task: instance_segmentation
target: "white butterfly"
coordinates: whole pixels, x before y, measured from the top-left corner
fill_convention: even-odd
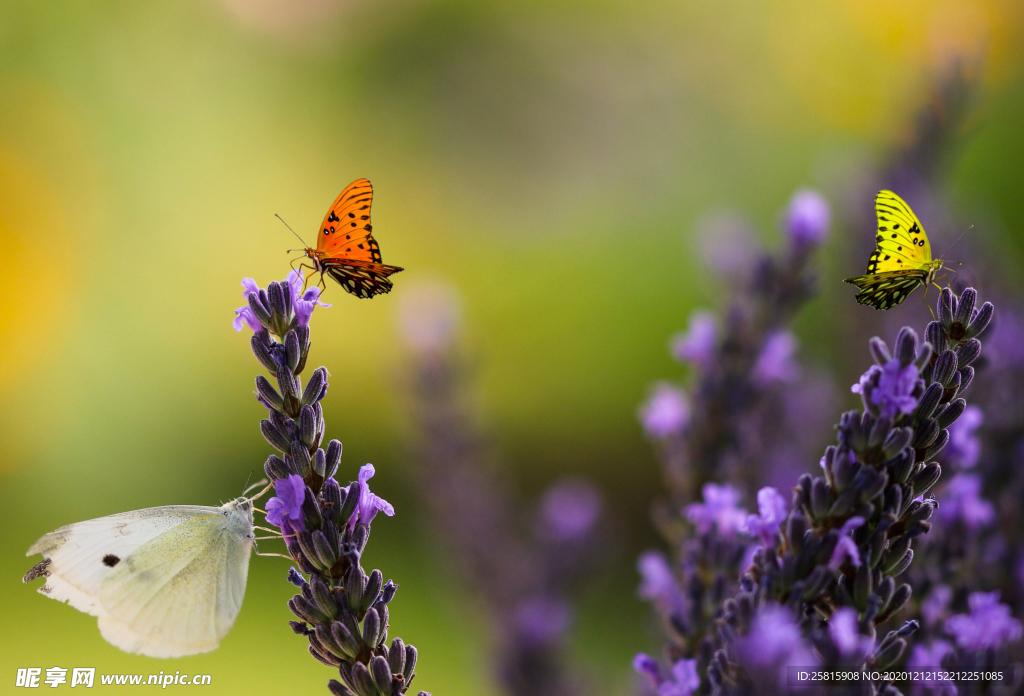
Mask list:
[[[102,637],[124,651],[155,657],[176,657],[211,651],[229,631],[242,607],[250,554],[255,542],[251,499],[241,497],[220,507],[192,506],[164,506],[122,513],[65,526],[41,537],[26,554],[43,554],[44,560],[25,575],[25,583],[43,575],[48,579],[38,591],[97,617]]]

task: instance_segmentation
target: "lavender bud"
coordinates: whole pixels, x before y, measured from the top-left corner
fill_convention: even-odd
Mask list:
[[[268,477],[274,480],[285,479],[289,474],[293,473],[283,460],[275,455],[271,455],[265,463],[264,470]]]
[[[912,590],[909,584],[903,582],[895,591],[887,609],[887,614],[890,615],[897,613],[902,609],[912,596]]]
[[[868,553],[867,557],[864,561],[866,566],[873,568],[877,566],[881,558],[885,548],[886,542],[886,530],[876,529],[870,538],[868,544]]]
[[[362,696],[377,696],[377,690],[372,678],[366,666],[360,662],[356,662],[352,666],[351,671],[352,685],[358,692]]]
[[[941,475],[941,468],[937,462],[932,462],[921,468],[923,469],[912,478],[911,483],[914,493],[913,497],[915,498],[925,494],[937,483]]]
[[[965,334],[965,338],[972,338],[980,335],[986,329],[992,318],[994,311],[994,307],[990,302],[986,302],[972,319]]]
[[[311,404],[319,400],[321,391],[322,391],[327,381],[327,370],[323,367],[318,367],[311,375],[302,396],[302,404]]]
[[[328,472],[327,477],[333,477],[334,473],[338,468],[342,454],[343,447],[341,442],[333,438],[328,444],[326,452],[326,468]]]
[[[288,572],[287,576],[287,580],[298,588],[305,588],[308,584],[305,580],[294,567],[291,567]]]
[[[922,460],[927,460],[935,457],[941,452],[948,443],[950,436],[948,430],[941,430],[937,439],[930,446],[926,448],[922,456]]]
[[[276,281],[272,281],[267,288],[267,294],[269,298],[269,306],[272,312],[282,318],[286,317],[288,312],[285,303],[285,293],[280,284]]]
[[[914,415],[915,419],[915,425],[920,423],[920,421],[933,415],[941,400],[944,393],[944,387],[937,382],[932,382],[922,395],[919,401],[918,407]]]
[[[847,515],[856,503],[860,494],[860,490],[856,485],[840,494],[833,504],[822,517],[842,517]]]
[[[886,489],[884,497],[883,511],[898,517],[902,509],[903,500],[901,487],[897,486],[892,486]]]
[[[337,667],[342,663],[328,651],[324,647],[319,641],[314,634],[308,637],[310,644],[308,650],[313,657],[325,665],[332,667]]]
[[[383,656],[376,656],[371,659],[369,667],[375,683],[383,696],[392,696],[392,677],[388,662]]]
[[[336,531],[340,526],[340,520],[338,516],[342,501],[342,494],[339,484],[332,478],[326,478],[322,487],[321,493],[324,503],[321,510],[322,514],[330,518],[334,525]],[[318,449],[318,454],[322,451]]]
[[[301,440],[293,440],[290,444],[289,449],[293,465],[298,475],[304,478],[308,475],[312,462],[307,448]]]
[[[298,379],[292,373],[286,364],[278,367],[275,374],[282,395],[287,402],[289,400],[297,402],[300,396]]]
[[[880,494],[885,488],[888,483],[888,475],[885,471],[881,472],[870,467],[862,467],[855,483],[855,488],[850,490],[859,490],[860,493],[859,500],[862,504],[870,501]],[[844,512],[837,512],[835,514],[844,514]]]
[[[956,308],[956,301],[952,293],[949,288],[945,288],[940,294],[937,308],[939,320],[947,333],[952,326],[954,313]]]
[[[328,685],[329,689],[334,696],[356,696],[352,691],[335,679],[330,679]]]
[[[383,583],[383,577],[380,569],[374,569],[370,574],[363,592],[364,598],[368,600],[368,604],[373,604],[380,593]]]
[[[882,571],[885,572],[889,575],[894,577],[900,575],[909,567],[913,560],[914,554],[914,550],[907,550],[904,556],[890,568]]]
[[[337,552],[331,546],[322,530],[317,530],[311,533],[312,540],[316,553],[317,557],[323,568],[328,569],[332,568],[337,561]]]
[[[291,435],[295,428],[294,424],[288,416],[276,410],[270,410],[268,413],[268,418],[273,426],[289,441],[292,439]]]
[[[380,632],[381,624],[379,615],[376,609],[370,608],[366,613],[363,619],[362,639],[365,644],[372,646],[376,645],[378,636]]]
[[[381,645],[386,641],[389,624],[389,611],[387,605],[381,604],[374,607],[378,614],[380,623],[380,626],[375,645]]]
[[[352,482],[348,487],[341,489],[345,494],[339,515],[340,521],[339,526],[351,519],[356,510],[359,500],[359,493],[358,484]]]
[[[919,370],[930,364],[931,358],[935,353],[933,347],[930,343],[926,342],[920,346],[915,362],[915,364],[919,369]]]
[[[335,642],[350,656],[354,656],[359,653],[360,646],[358,641],[344,624],[338,621],[331,623],[331,632]]]
[[[841,492],[845,490],[851,485],[860,469],[860,465],[848,455],[850,453],[842,453],[836,457],[834,469],[834,479],[837,490]]]
[[[317,624],[315,627],[315,634],[318,641],[326,650],[335,655],[342,658],[350,659],[354,656],[348,654],[334,638],[328,624]]]
[[[907,479],[913,469],[915,461],[915,456],[913,450],[903,450],[890,462],[889,469],[891,476],[891,480],[897,483],[904,483]]]
[[[887,460],[895,456],[909,444],[913,436],[913,430],[907,426],[890,431],[884,442],[882,447],[883,453]]]
[[[973,314],[977,298],[977,292],[972,288],[968,288],[960,295],[958,304],[953,319],[954,323],[967,327]]]
[[[289,621],[289,625],[296,634],[305,636],[309,635],[314,632],[310,630],[305,623],[294,621]]]
[[[896,663],[901,657],[907,646],[907,642],[901,638],[893,642],[884,648],[876,652],[872,658],[876,666],[883,669]]]
[[[947,350],[939,355],[933,368],[932,379],[936,382],[948,386],[951,379],[957,368],[957,357],[955,351]]]
[[[973,367],[969,366],[964,368],[958,373],[960,377],[960,383],[958,386],[957,394],[961,394],[966,390],[973,380],[975,372]]]
[[[948,339],[945,331],[940,321],[934,321],[927,325],[925,334],[926,340],[933,348],[936,354],[940,354],[948,348]]]
[[[309,586],[314,602],[324,614],[333,619],[337,614],[338,607],[333,595],[323,580],[318,575],[314,574],[310,578]]]
[[[891,357],[887,346],[883,340],[879,337],[875,336],[869,340],[869,349],[873,359],[879,366],[883,366],[891,360]]]
[[[938,425],[942,428],[947,428],[961,416],[966,408],[966,402],[963,398],[958,398],[949,403],[945,408],[936,415],[935,419]]]
[[[406,683],[410,683],[414,675],[414,671],[418,658],[418,653],[415,647],[411,645],[406,645],[406,663],[403,673]]]
[[[258,296],[257,293],[250,293],[247,297],[249,305],[256,317],[265,328],[269,328],[273,322],[269,308],[265,306],[261,300],[262,291]]]
[[[821,477],[815,477],[812,484],[811,491],[811,509],[813,517],[817,519],[823,519],[828,511],[829,507],[829,494],[826,482]]]
[[[250,340],[252,350],[254,355],[264,368],[273,373],[276,372],[277,365],[266,346],[263,342],[260,335],[254,334]]]
[[[918,348],[918,337],[915,331],[909,327],[904,326],[900,331],[897,337],[893,356],[899,359],[901,366],[905,367],[915,360]]]
[[[286,364],[291,372],[295,374],[301,358],[299,341],[294,331],[289,331],[286,335],[284,340]]]
[[[314,454],[312,468],[321,479],[325,479],[326,461],[323,450],[319,448],[317,448]]]
[[[384,586],[381,592],[380,603],[385,604],[389,603],[394,597],[399,586],[390,579]]]
[[[981,343],[978,339],[973,338],[963,342],[957,346],[956,351],[958,359],[958,365],[962,367],[966,367],[980,357],[982,348]]]
[[[354,565],[350,570],[346,578],[345,583],[346,594],[353,611],[357,614],[361,614],[369,607],[372,602],[366,601],[365,592],[368,583],[368,579],[363,570],[358,565]]]
[[[891,419],[879,417],[870,429],[868,440],[868,447],[872,449],[879,447],[883,443],[890,431],[892,423]]]
[[[922,421],[915,430],[911,445],[916,449],[922,449],[933,443],[941,430],[937,421],[931,417]]]
[[[803,551],[804,545],[804,537],[808,528],[807,518],[797,510],[790,514],[786,523],[786,533],[788,544],[795,554],[799,554]]]
[[[296,616],[310,624],[317,625],[315,624],[329,623],[330,619],[317,607],[311,602],[300,595],[294,595],[288,602],[288,606]]]
[[[314,409],[308,405],[301,406],[299,417],[299,435],[302,442],[307,448],[313,446],[316,440],[316,418]]]
[[[260,423],[260,430],[264,437],[271,446],[282,452],[287,452],[290,448],[290,441],[278,429],[273,426],[269,420],[263,419]]]
[[[405,645],[401,638],[396,637],[391,643],[388,653],[389,666],[392,673],[397,674],[403,674],[405,663]]]
[[[872,575],[871,570],[868,565],[862,563],[857,570],[854,578],[853,595],[855,605],[862,611],[866,609],[868,604],[868,599],[872,592]]]
[[[277,410],[283,410],[283,398],[263,375],[258,375],[255,380],[257,392],[264,405]]]

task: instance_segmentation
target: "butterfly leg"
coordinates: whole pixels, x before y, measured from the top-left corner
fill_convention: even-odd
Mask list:
[[[924,287],[924,292],[922,296],[922,300],[925,304],[929,311],[932,317],[933,321],[937,318],[931,305],[927,302],[927,297],[929,289],[929,284],[926,283]]]

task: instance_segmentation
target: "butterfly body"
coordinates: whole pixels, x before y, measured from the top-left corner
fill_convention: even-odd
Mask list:
[[[888,309],[901,303],[908,295],[920,286],[934,283],[936,274],[943,268],[944,260],[932,258],[930,243],[922,225],[908,205],[894,192],[883,190],[876,195],[875,204],[878,223],[876,234],[876,248],[869,259],[866,275],[848,278],[844,281],[860,288],[856,296],[857,302],[883,310]]]
[[[365,179],[359,179],[344,189],[329,210],[318,233],[316,248],[306,247],[303,253],[313,262],[313,269],[307,278],[319,272],[321,284],[325,275],[334,279],[347,291],[361,298],[370,298],[376,295],[389,293],[393,286],[389,276],[405,269],[383,264],[379,245],[373,237],[370,216],[373,192],[371,183]]]
[[[155,657],[176,657],[214,650],[232,626],[240,610],[246,586],[249,557],[255,545],[251,501],[241,497],[220,507],[192,506],[165,506],[122,513],[68,525],[43,536],[29,549],[27,555],[42,554],[45,559],[26,574],[25,581],[47,577],[39,592],[97,617],[101,634],[108,642],[125,651]]]

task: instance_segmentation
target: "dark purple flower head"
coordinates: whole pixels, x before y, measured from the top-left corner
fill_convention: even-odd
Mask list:
[[[797,347],[797,341],[789,331],[781,330],[772,333],[766,338],[753,369],[753,379],[764,387],[777,382],[789,382],[795,379],[799,374],[799,369],[793,358]]]
[[[540,535],[557,542],[580,541],[589,535],[597,523],[601,513],[602,503],[600,492],[591,482],[579,478],[566,478],[549,487],[542,496],[540,508]]]
[[[274,483],[276,495],[267,502],[267,508],[266,521],[282,529],[286,521],[299,531],[305,531],[305,526],[302,513],[302,506],[305,496],[306,487],[302,477],[293,474],[284,479],[278,480]]]
[[[794,193],[787,210],[784,229],[795,244],[802,245],[816,245],[822,243],[826,238],[830,222],[830,210],[827,201],[816,191],[809,189],[801,189]]]
[[[236,332],[242,330],[247,324],[254,333],[258,333],[265,330],[253,311],[248,303],[235,310],[235,318],[233,321],[233,327]],[[250,293],[259,293],[259,288],[255,280],[251,278],[244,278],[241,283],[244,289],[243,294],[243,298],[247,299]]]
[[[759,537],[764,547],[769,548],[774,546],[775,537],[781,524],[785,521],[788,509],[787,500],[773,487],[764,487],[758,491],[757,498],[759,514],[747,516],[744,531],[753,537]]]
[[[863,517],[856,516],[851,518],[844,524],[839,533],[839,538],[831,556],[829,567],[834,571],[839,569],[848,558],[856,568],[861,565],[860,550],[850,535],[852,531],[863,525],[865,521]]]
[[[970,613],[951,616],[945,623],[946,632],[955,637],[957,645],[963,649],[973,651],[999,647],[1005,644],[1019,640],[1024,632],[1021,622],[1012,616],[1010,607],[1000,602],[1000,592],[977,592],[970,594],[968,598]]]
[[[982,482],[981,477],[975,474],[960,473],[956,475],[950,480],[945,492],[942,497],[942,502],[937,511],[939,520],[948,524],[958,520],[962,522],[968,529],[975,530],[991,523],[995,517],[995,509],[990,502],[981,497]]]
[[[379,510],[389,516],[394,516],[394,509],[392,505],[370,491],[367,481],[374,476],[375,472],[373,465],[368,463],[360,468],[357,485],[359,500],[349,524],[350,528],[354,528],[357,523],[364,524],[370,524]]]
[[[523,601],[516,607],[513,618],[517,634],[529,644],[537,646],[553,645],[562,639],[570,627],[572,616],[570,609],[564,601],[546,596],[534,596]]]
[[[858,626],[857,611],[849,607],[842,607],[834,612],[829,620],[829,632],[834,643],[843,657],[860,659],[873,650],[875,645],[874,638],[860,634]]]
[[[731,537],[745,528],[748,515],[746,510],[738,507],[741,493],[729,484],[706,483],[702,488],[703,502],[693,503],[685,506],[683,511],[689,521],[694,524],[700,534],[706,534],[713,528],[717,528],[718,533],[726,537]]]
[[[916,367],[912,362],[903,368],[898,358],[894,358],[881,367],[873,365],[862,376],[859,382],[851,387],[851,392],[863,394],[871,404],[880,407],[881,417],[892,418],[899,413],[912,414],[919,400],[912,394],[919,383],[923,384]]]
[[[944,462],[960,469],[967,469],[972,468],[977,464],[980,453],[980,442],[975,432],[983,422],[983,415],[981,409],[973,405],[968,405],[960,417],[950,425],[948,429],[950,437],[947,446],[943,452]]]
[[[669,384],[664,382],[656,384],[647,402],[641,406],[639,416],[645,431],[650,439],[661,440],[681,432],[690,421],[690,405],[685,393]]]
[[[717,324],[715,315],[710,312],[698,310],[692,313],[689,318],[688,330],[673,337],[671,341],[670,352],[675,359],[681,362],[688,362],[703,367],[709,363],[714,353],[717,335]]]
[[[633,661],[633,666],[635,671],[646,678],[651,686],[659,696],[689,696],[700,687],[700,683],[696,660],[680,660],[673,665],[671,676],[667,678],[663,675],[657,661],[645,654],[641,653],[636,655]]]

